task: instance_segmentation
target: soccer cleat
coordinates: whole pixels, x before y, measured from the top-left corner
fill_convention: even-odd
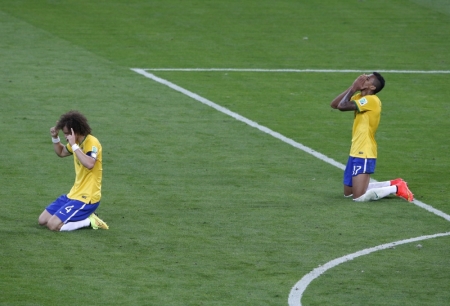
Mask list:
[[[408,201],[408,202],[412,202],[414,198],[414,196],[412,192],[409,189],[406,182],[402,181],[396,184],[397,188],[397,192],[396,195]]]
[[[91,223],[91,227],[95,230],[100,229],[98,228],[105,229],[109,229],[108,225],[102,220],[94,213],[92,213],[89,217],[89,219]]]
[[[404,180],[402,178],[398,178],[390,181],[390,186],[396,185]]]

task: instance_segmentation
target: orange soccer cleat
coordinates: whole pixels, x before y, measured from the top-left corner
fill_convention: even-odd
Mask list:
[[[398,178],[390,181],[390,186],[397,185],[399,183],[405,181],[401,178]]]
[[[409,202],[412,202],[414,198],[414,197],[413,193],[409,190],[407,183],[403,181],[396,183],[397,188],[397,192],[396,195],[402,198],[403,198]]]

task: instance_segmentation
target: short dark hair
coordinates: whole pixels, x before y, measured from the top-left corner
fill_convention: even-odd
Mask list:
[[[377,88],[374,90],[374,94],[378,93],[379,92],[384,88],[385,84],[385,80],[381,74],[377,72],[373,72],[373,74],[376,78],[376,81],[372,84]]]
[[[85,116],[76,110],[72,110],[60,116],[56,126],[56,129],[61,130],[65,127],[70,131],[70,129],[73,129],[74,133],[81,135],[86,136],[91,133],[91,129]]]

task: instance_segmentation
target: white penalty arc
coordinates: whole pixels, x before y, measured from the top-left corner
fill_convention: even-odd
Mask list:
[[[321,275],[328,270],[338,265],[354,259],[358,257],[382,250],[395,247],[396,246],[409,243],[446,236],[450,236],[450,231],[445,233],[438,233],[438,234],[422,236],[385,244],[366,249],[334,259],[327,263],[313,270],[307,274],[298,282],[294,286],[291,290],[289,296],[288,302],[289,306],[301,306],[301,299],[304,292],[309,284],[315,279]]]

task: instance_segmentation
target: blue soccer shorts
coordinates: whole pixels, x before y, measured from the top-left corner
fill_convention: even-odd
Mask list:
[[[374,173],[376,165],[376,158],[360,158],[349,156],[347,164],[344,173],[344,177],[343,181],[344,185],[352,187],[352,177],[356,176],[360,174],[370,174]]]
[[[64,223],[84,220],[90,216],[99,206],[100,202],[93,204],[87,204],[77,200],[69,199],[66,195],[62,195],[52,203],[45,208],[51,215],[55,215]]]

